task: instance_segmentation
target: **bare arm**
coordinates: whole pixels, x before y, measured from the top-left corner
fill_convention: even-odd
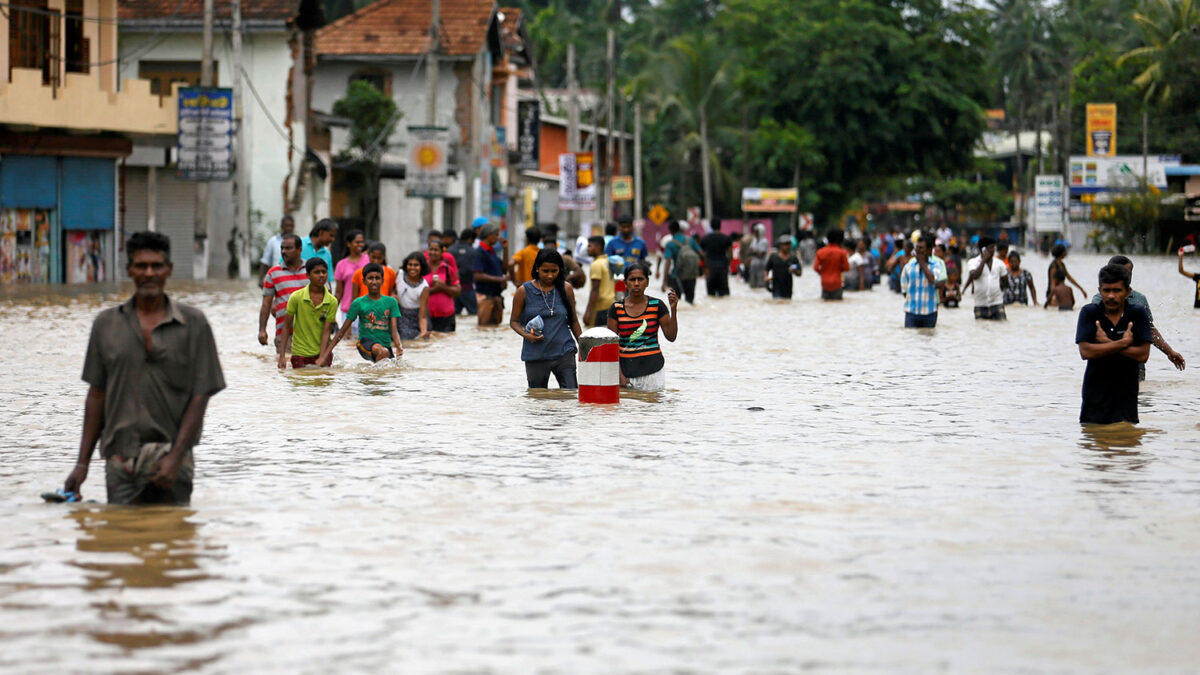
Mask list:
[[[1193,275],[1185,270],[1183,264],[1184,254],[1181,249],[1178,255],[1178,273],[1192,280]]]
[[[671,342],[675,341],[678,332],[677,313],[678,297],[673,289],[668,292],[668,301],[669,311],[661,315],[659,320],[663,335]]]
[[[1184,370],[1186,366],[1186,362],[1183,356],[1171,348],[1164,338],[1155,326],[1151,325],[1151,343],[1162,352],[1175,367],[1179,370]]]
[[[570,312],[570,322],[569,326],[572,333],[577,340],[582,332],[582,330],[577,312]],[[566,294],[569,298],[570,306],[576,307],[574,289],[569,285],[565,287]]]
[[[319,351],[319,355],[329,353],[330,357],[330,362],[326,362],[319,359],[317,365],[330,366],[332,348],[330,341],[331,334],[338,329],[336,322],[331,322],[326,324],[326,329],[322,331],[321,342]],[[346,321],[345,324],[352,324],[352,321]]]
[[[1032,274],[1030,274],[1028,278],[1028,285],[1030,292],[1033,306],[1037,306],[1039,304],[1037,298],[1037,293]]]
[[[353,326],[353,319],[348,316],[346,321],[333,337],[332,340],[328,340],[326,336],[323,336],[323,343],[318,362],[322,364],[326,363],[329,358],[331,361],[331,354],[336,345],[348,335]]]
[[[591,281],[591,287],[587,303],[587,307],[585,311],[584,321],[590,325],[592,324],[594,318],[595,312],[594,308],[599,296],[599,285],[598,280],[593,278]]]
[[[87,478],[91,458],[103,428],[106,392],[92,385],[88,391],[85,401],[85,411],[83,427],[77,461],[75,466],[66,479],[63,490],[80,494],[80,488]]]
[[[1088,297],[1088,292],[1071,276],[1066,267],[1064,262],[1063,266],[1063,270],[1065,274],[1067,279],[1078,288],[1083,294],[1085,298]]]
[[[154,483],[164,487],[168,486],[174,482],[184,457],[194,445],[201,430],[209,396],[208,394],[201,394],[192,396],[183,414],[179,430],[169,452],[158,463],[150,479]]]
[[[614,312],[610,311],[608,315],[607,324],[607,328],[615,334],[619,334],[618,331],[619,326]],[[618,367],[619,381],[619,386],[624,387],[628,385],[628,380],[621,369]]]
[[[524,285],[517,288],[513,298],[513,306],[510,315],[510,328],[527,340],[533,342],[538,342],[544,339],[544,336],[536,335],[531,332],[526,330],[525,326],[521,324],[520,319],[524,309],[526,295]]]
[[[419,329],[420,333],[419,337],[425,338],[429,337],[428,317],[428,310],[429,288],[424,288],[420,298],[419,321]]]
[[[345,293],[347,288],[347,283],[343,280],[338,280],[335,293],[335,297],[336,297],[340,306]]]
[[[393,352],[396,357],[402,356],[403,352],[403,346],[398,331],[398,317],[392,317],[389,322],[393,348]]]
[[[277,360],[278,368],[282,370],[286,367],[286,355],[290,349],[292,333],[292,315],[285,315],[285,319],[277,352],[278,358]]]
[[[268,345],[268,335],[266,329],[268,318],[271,312],[271,306],[274,296],[264,296],[259,315],[259,329],[258,340],[261,345]]]

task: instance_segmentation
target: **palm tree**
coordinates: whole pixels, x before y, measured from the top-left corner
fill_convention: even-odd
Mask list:
[[[1178,59],[1181,51],[1190,48],[1195,49],[1194,41],[1200,28],[1200,5],[1192,0],[1148,0],[1142,10],[1132,15],[1141,30],[1145,44],[1123,54],[1116,63],[1119,67],[1130,61],[1147,63],[1145,67],[1132,83],[1143,89],[1146,102],[1168,103],[1172,95],[1172,84],[1167,72],[1170,65]]]
[[[675,109],[682,120],[698,133],[699,138],[705,218],[714,218],[712,188],[712,164],[714,160],[709,147],[709,123],[728,86],[731,62],[719,39],[711,32],[693,32],[670,41],[664,55],[660,77],[666,94],[663,110]]]

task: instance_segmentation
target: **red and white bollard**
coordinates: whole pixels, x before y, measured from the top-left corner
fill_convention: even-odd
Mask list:
[[[582,333],[579,338],[580,360],[577,371],[578,383],[578,394],[580,403],[605,404],[619,404],[620,381],[619,370],[619,335],[603,327],[593,327]]]

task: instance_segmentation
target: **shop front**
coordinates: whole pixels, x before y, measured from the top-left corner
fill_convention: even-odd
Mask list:
[[[110,281],[120,278],[115,274],[116,176],[114,159],[108,158],[5,154],[0,157],[0,286],[7,287],[43,283],[92,283]]]

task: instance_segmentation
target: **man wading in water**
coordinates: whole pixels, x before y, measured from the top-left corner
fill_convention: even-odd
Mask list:
[[[1083,381],[1080,423],[1109,424],[1119,422],[1138,423],[1137,397],[1139,389],[1137,365],[1148,360],[1151,337],[1150,322],[1145,309],[1126,302],[1130,292],[1130,274],[1122,265],[1108,264],[1099,271],[1099,288],[1102,304],[1086,303],[1078,315],[1076,340],[1081,358],[1088,362]]]
[[[108,503],[119,504],[160,503],[186,505],[191,499],[193,471],[192,448],[199,440],[208,399],[226,386],[211,329],[202,311],[174,301],[163,292],[172,271],[169,239],[160,233],[137,232],[127,242],[127,273],[137,288],[133,297],[122,305],[102,311],[93,322],[82,377],[89,384],[78,461],[64,483],[64,491],[78,493],[87,476],[93,450],[99,439],[105,464]]]

